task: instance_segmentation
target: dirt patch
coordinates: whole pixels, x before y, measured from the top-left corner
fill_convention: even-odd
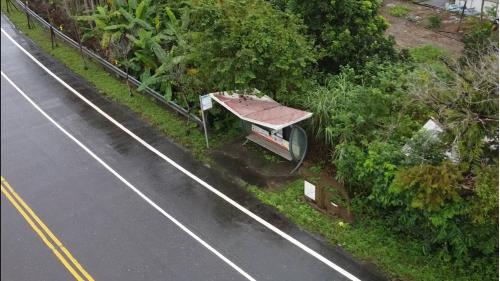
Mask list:
[[[246,183],[270,190],[275,190],[298,178],[298,173],[290,174],[295,165],[288,161],[257,145],[250,142],[244,144],[244,138],[239,138],[234,141],[225,145],[211,153],[214,160],[217,165],[231,174],[241,179]]]
[[[433,8],[412,3],[407,1],[389,0],[385,0],[380,11],[381,15],[385,17],[391,25],[386,32],[395,37],[396,43],[399,48],[408,48],[426,45],[432,45],[446,50],[452,55],[456,57],[461,55],[463,48],[463,43],[461,42],[463,35],[467,30],[467,19],[464,19],[464,23],[461,31],[457,32],[459,24],[459,15],[442,10],[437,8]],[[396,6],[400,6],[408,8],[408,14],[400,17],[392,16],[389,11]],[[430,17],[439,17],[441,20],[441,26],[437,28],[433,29],[428,28]]]

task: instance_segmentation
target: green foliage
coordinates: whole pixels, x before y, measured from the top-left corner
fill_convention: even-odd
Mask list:
[[[471,31],[465,35],[463,40],[464,44],[464,51],[462,60],[466,59],[474,61],[481,57],[484,52],[488,52],[488,50],[491,46],[492,42],[497,41],[498,43],[498,37],[494,38],[497,32],[494,31],[493,26],[490,22],[485,22],[483,23],[477,23],[473,26]]]
[[[161,91],[167,100],[173,100],[189,109],[196,106],[199,94],[216,91],[252,88],[257,88],[275,97],[302,90],[302,81],[309,68],[315,61],[312,45],[301,33],[304,29],[295,16],[273,9],[271,5],[261,0],[245,1],[187,1],[180,3],[171,2],[172,8],[163,3],[144,0],[140,2],[115,0],[104,6],[98,6],[92,16],[81,16],[77,19],[83,23],[92,22],[85,34],[85,38],[98,38],[104,53],[112,60],[123,66],[143,82],[139,90],[151,87]],[[119,50],[118,55],[112,50]]]
[[[409,128],[415,127],[414,121],[400,114],[405,106],[404,98],[405,76],[409,68],[402,64],[379,63],[374,61],[366,64],[363,70],[355,71],[350,68],[343,68],[340,74],[328,77],[324,86],[318,86],[302,99],[301,106],[315,113],[311,120],[312,129],[316,136],[329,145],[333,146],[347,142],[351,142],[357,145],[379,139],[399,138],[412,132]]]
[[[464,187],[467,180],[463,175],[458,165],[446,161],[439,165],[424,165],[411,167],[398,172],[390,188],[391,192],[397,195],[396,199],[388,205],[397,208],[404,208],[404,212],[396,213],[394,222],[406,226],[402,230],[407,232],[418,229],[422,232],[413,234],[422,237],[428,242],[427,249],[438,253],[440,257],[446,260],[452,260],[457,264],[469,263],[476,254],[491,261],[498,251],[498,227],[497,222],[498,200],[494,204],[492,197],[498,199],[498,166],[496,166],[495,175],[491,173],[492,169],[486,168],[486,172],[480,172],[478,189],[472,197],[469,191]],[[477,204],[485,204],[481,208]],[[490,215],[494,216],[491,218],[485,218]]]
[[[401,17],[405,16],[409,13],[410,9],[404,6],[399,5],[395,5],[389,9],[389,14],[396,17]]]
[[[436,29],[441,27],[442,23],[442,20],[440,16],[436,15],[433,15],[428,18],[428,20],[427,27],[432,29]]]
[[[447,62],[448,75],[440,75],[433,69],[426,67],[415,71],[414,80],[408,83],[414,102],[421,104],[436,116],[444,131],[436,138],[414,136],[408,143],[414,151],[402,163],[390,188],[393,198],[385,207],[384,213],[389,212],[393,225],[403,226],[401,232],[410,233],[429,243],[427,248],[439,254],[443,259],[453,260],[456,265],[469,262],[474,258],[480,257],[491,261],[498,250],[498,222],[495,218],[498,210],[498,69],[498,52],[496,46],[489,45],[477,58],[464,57],[459,63]],[[455,150],[459,156],[455,164],[445,161],[442,153],[448,150]],[[490,215],[494,220],[489,220]]]
[[[204,82],[208,90],[228,90],[235,89],[256,88],[275,97],[296,91],[304,77],[308,68],[315,60],[311,45],[301,33],[303,29],[300,23],[293,15],[275,10],[269,3],[260,0],[244,1],[219,1],[205,0],[184,9],[185,16],[190,18],[189,48],[190,64],[197,69],[196,78]]]
[[[157,128],[174,141],[180,144],[190,150],[196,158],[205,161],[211,161],[207,157],[205,140],[202,132],[194,127],[193,123],[187,123],[186,120],[169,111],[166,111],[164,107],[158,104],[155,100],[148,96],[137,94],[129,96],[126,84],[116,78],[105,70],[98,64],[91,61],[84,63],[78,50],[61,42],[58,42],[58,47],[53,49],[51,46],[51,40],[46,30],[40,27],[34,28],[28,28],[25,14],[16,11],[8,14],[10,19],[16,26],[19,29],[30,38],[47,53],[59,60],[67,67],[88,81],[99,91],[108,98],[121,104],[127,107],[149,123]],[[211,149],[225,143],[235,135],[233,134],[216,134],[214,133],[209,140]],[[2,13],[6,7],[2,1]]]
[[[390,196],[387,191],[396,171],[397,166],[403,158],[400,146],[384,142],[375,141],[365,146],[358,146],[351,144],[341,144],[336,147],[337,153],[333,161],[337,169],[337,178],[346,184],[353,196],[365,196],[378,202],[383,202],[387,201],[386,195]]]
[[[492,147],[498,147],[498,52],[496,46],[491,46],[478,60],[465,59],[460,63],[449,63],[448,67],[453,73],[451,77],[444,78],[431,69],[425,68],[413,76],[410,89],[414,100],[428,107],[430,111],[435,112],[437,120],[443,125],[445,130],[443,139],[456,144],[462,165],[464,165],[464,169],[469,170],[476,164],[487,159],[497,159],[498,155]]]
[[[494,224],[498,221],[498,209],[499,193],[498,189],[499,185],[498,162],[495,165],[487,166],[483,164],[474,168],[475,179],[475,188],[473,196],[471,199],[471,210],[470,215],[473,222],[481,224],[489,223]]]
[[[309,33],[314,39],[322,55],[319,63],[322,70],[331,71],[338,71],[342,65],[362,66],[364,62],[375,56],[385,59],[394,59],[396,55],[393,38],[385,38],[384,33],[388,26],[386,20],[377,13],[382,1],[374,0],[357,1],[345,0],[332,1],[314,0],[310,1],[298,0],[290,0],[286,3],[288,9],[301,17],[308,28]]]
[[[148,0],[143,0],[138,3],[134,1],[112,1],[109,5],[97,7],[93,15],[76,17],[80,22],[92,21],[93,25],[87,27],[84,38],[96,38],[100,40],[103,51],[111,61],[115,61],[133,75],[140,77],[144,83],[138,90],[142,91],[148,86],[153,87],[161,91],[167,100],[172,100],[172,88],[178,80],[175,75],[171,75],[172,69],[179,67],[183,57],[174,53],[175,46],[182,43],[179,33],[179,26],[177,20],[169,8],[152,2]]]
[[[323,168],[319,165],[314,165],[316,166],[312,166],[308,169],[312,172],[316,174],[322,173],[321,172]]]
[[[425,73],[427,69],[431,69],[434,74],[441,78],[445,80],[451,80],[453,76],[453,72],[446,66],[445,62],[451,61],[453,60],[445,50],[428,45],[424,45],[424,46],[413,48],[409,50],[410,56],[418,66],[425,66],[423,75],[427,75]],[[411,76],[421,75],[420,70],[416,69],[418,70]]]
[[[391,186],[390,191],[396,193],[407,193],[407,196],[402,196],[409,200],[406,205],[412,208],[420,209],[430,211],[434,211],[442,208],[448,200],[457,201],[461,199],[458,192],[460,185],[463,180],[460,170],[457,166],[448,162],[442,164],[437,166],[426,164],[412,167],[399,171],[396,175],[394,181]]]
[[[484,201],[487,193],[495,199],[498,195],[497,183],[490,173],[481,174],[476,167],[486,168],[485,163],[496,163],[498,142],[498,84],[495,72],[497,57],[492,50],[482,54],[481,60],[454,65],[441,50],[426,46],[409,52],[415,65],[383,64],[376,61],[366,63],[362,70],[344,69],[337,75],[328,77],[324,86],[318,86],[306,98],[302,105],[315,113],[311,122],[313,132],[332,147],[337,179],[345,183],[352,196],[363,199],[372,217],[384,216],[389,227],[399,233],[425,241],[425,250],[457,265],[471,261],[476,255],[491,261],[491,253],[498,249],[497,231],[498,224],[480,219],[497,210],[498,202]],[[445,131],[441,134],[432,136],[418,131],[430,116],[436,116]],[[457,165],[446,162],[446,151],[455,150],[460,156]],[[471,196],[471,190],[475,190],[481,182],[481,193]],[[480,212],[479,202],[485,205],[485,213]],[[471,177],[482,181],[469,180]]]

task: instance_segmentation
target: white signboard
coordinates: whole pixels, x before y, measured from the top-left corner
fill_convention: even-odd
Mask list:
[[[312,184],[306,181],[304,181],[304,195],[308,198],[315,201],[315,193],[316,189],[315,185]]]
[[[200,101],[201,109],[204,111],[212,108],[212,99],[210,95],[203,95],[205,96],[200,96]]]

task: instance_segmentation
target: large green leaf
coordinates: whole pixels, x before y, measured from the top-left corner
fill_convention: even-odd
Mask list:
[[[102,36],[101,42],[101,46],[104,50],[105,49],[109,47],[109,45],[111,39],[112,33],[108,32],[104,32]]]
[[[137,7],[137,9],[135,11],[135,17],[141,19],[143,18],[144,14],[145,5],[147,4],[146,1],[141,1]]]
[[[152,68],[156,68],[157,66],[156,60],[152,57],[146,54],[144,54],[144,51],[137,51],[133,54],[146,66]]]
[[[134,36],[130,34],[126,34],[125,36],[133,43],[134,43],[136,47],[141,48],[141,49],[145,47],[145,45],[143,41],[138,39]]]
[[[123,24],[116,24],[114,25],[109,25],[103,28],[103,30],[110,31],[118,30],[127,28],[127,25]]]
[[[146,67],[140,76],[140,80],[143,81],[144,81],[150,78],[151,76],[151,69],[148,67]]]
[[[138,91],[142,91],[144,90],[151,85],[153,85],[159,83],[161,80],[161,78],[153,76],[150,77],[143,81],[137,89]]]
[[[135,18],[133,22],[138,25],[148,30],[152,30],[153,29],[151,25],[145,21],[141,19],[137,18]]]
[[[81,41],[84,42],[89,39],[91,38],[95,38],[96,34],[92,32],[86,32],[86,34],[85,32],[81,38]]]
[[[130,13],[131,12],[137,8],[137,1],[135,0],[128,0],[128,5]]]
[[[94,21],[96,25],[96,28],[100,28],[101,29],[107,26],[105,21],[99,19],[95,19]]]
[[[120,7],[118,10],[123,17],[130,23],[134,22],[134,18],[129,12],[124,9],[125,8]]]
[[[162,83],[163,85],[164,90],[163,88],[164,97],[167,101],[171,101],[172,99],[172,85],[169,81],[165,81]]]
[[[99,15],[103,16],[107,16],[108,12],[107,8],[106,8],[102,6],[97,6],[96,9]]]
[[[151,46],[158,60],[163,63],[166,61],[166,57],[167,57],[165,50],[157,43],[153,41]]]
[[[168,6],[167,8],[166,6],[165,11],[169,19],[169,21],[172,25],[177,26],[177,19],[173,12],[172,11]]]

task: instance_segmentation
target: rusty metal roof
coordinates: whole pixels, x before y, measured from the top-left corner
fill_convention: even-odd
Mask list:
[[[312,113],[296,109],[282,105],[267,96],[259,97],[252,95],[223,92],[210,93],[213,100],[214,100],[223,106],[241,119],[246,121],[266,127],[274,130],[278,130],[296,123],[311,117]]]

